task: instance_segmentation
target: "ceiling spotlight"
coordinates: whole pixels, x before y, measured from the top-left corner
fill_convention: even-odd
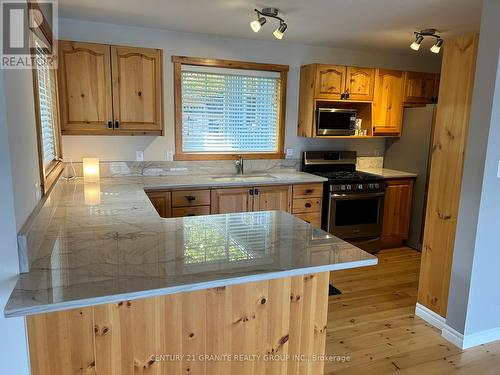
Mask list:
[[[439,38],[438,38],[436,43],[430,48],[430,51],[437,54],[438,53],[440,52],[441,47],[443,43],[443,39]]]
[[[283,38],[285,30],[286,30],[287,26],[287,24],[283,22],[279,24],[279,26],[273,33],[273,34],[276,38],[280,40]]]
[[[430,48],[431,52],[436,53],[436,54],[440,52],[441,47],[443,43],[443,39],[438,35],[436,35],[436,29],[426,29],[416,32],[414,32],[415,36],[415,40],[412,44],[411,42],[410,48],[416,51],[420,50],[420,46],[425,37],[430,36],[428,37],[432,37],[436,39],[436,43]]]
[[[416,51],[418,51],[420,48],[420,46],[424,38],[423,36],[417,33],[416,34],[416,38],[414,42],[412,44],[411,42],[410,48]]]
[[[266,22],[266,18],[264,17],[259,17],[258,19],[251,22],[250,25],[253,31],[257,33]]]
[[[258,32],[261,28],[266,22],[266,17],[276,19],[280,21],[278,28],[272,33],[276,38],[281,40],[287,27],[287,25],[283,19],[278,16],[279,10],[276,8],[263,8],[262,10],[254,9],[257,14],[257,19],[252,21],[250,24],[251,29],[255,32]]]

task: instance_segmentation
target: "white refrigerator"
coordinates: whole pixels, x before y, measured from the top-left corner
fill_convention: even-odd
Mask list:
[[[417,174],[414,187],[413,200],[409,234],[409,238],[407,242],[408,246],[421,251],[422,245],[426,202],[427,196],[431,149],[431,141],[433,130],[435,105],[428,105],[423,107],[408,108],[404,110],[404,119],[401,137],[396,139],[389,138],[386,143],[386,149],[384,163],[385,168],[400,170]]]

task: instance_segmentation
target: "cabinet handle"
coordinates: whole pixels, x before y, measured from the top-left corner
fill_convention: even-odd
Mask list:
[[[249,192],[250,195],[253,195],[254,193],[254,189],[250,189]]]
[[[256,195],[260,194],[259,193],[259,190],[256,188],[255,190],[254,188],[255,194]]]
[[[313,193],[313,189],[308,189],[304,192],[307,194],[312,194]]]
[[[120,125],[119,121],[115,121],[115,128],[119,129],[118,128],[120,127]]]
[[[112,129],[113,127],[112,121],[108,121],[107,127],[109,128],[107,129]]]
[[[197,216],[195,214],[191,213],[186,216]]]
[[[306,204],[305,202],[305,207],[308,208],[312,207],[311,206],[311,203],[307,202]]]
[[[196,200],[196,197],[194,196],[186,196],[186,198],[188,201],[192,201]]]

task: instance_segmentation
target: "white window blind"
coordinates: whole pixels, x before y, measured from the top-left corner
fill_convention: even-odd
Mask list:
[[[44,52],[41,45],[36,41],[35,43],[37,60],[36,58],[37,71],[38,89],[39,111],[41,128],[41,132],[43,148],[43,159],[45,168],[49,167],[54,160],[58,159],[58,147],[56,133],[56,120],[57,118],[55,102],[56,94],[56,86],[53,76],[54,72],[50,69],[48,64],[45,63]]]
[[[279,73],[262,71],[241,71],[233,69],[221,69],[189,66],[183,65],[181,74],[182,88],[182,151],[188,153],[248,153],[277,152],[279,147],[279,128],[280,82]]]

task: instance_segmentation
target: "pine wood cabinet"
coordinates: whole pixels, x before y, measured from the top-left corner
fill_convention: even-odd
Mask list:
[[[411,215],[413,192],[413,178],[407,179],[388,179],[387,184],[384,207],[384,211],[382,233],[382,248],[393,247],[398,247],[402,246],[403,241],[408,239],[408,235]]]
[[[365,68],[347,66],[346,71],[346,87],[345,91],[349,94],[349,100],[360,100],[369,101],[373,100],[374,89],[375,69],[371,68]]]
[[[405,77],[405,88],[404,103],[414,103],[421,104],[434,103],[437,101],[436,92],[437,94],[436,88],[438,77],[436,74],[419,72],[406,72]]]
[[[171,195],[171,191],[147,191],[146,193],[151,202],[158,213],[160,217],[167,218],[171,217],[172,208]]]
[[[321,227],[321,220],[323,189],[323,183],[314,184],[280,185],[269,185],[253,187],[242,187],[199,189],[163,191],[147,191],[146,193],[160,216],[164,218],[245,212],[260,211],[270,211],[274,210],[292,213],[299,218],[317,227]]]
[[[250,195],[251,189],[249,188],[223,188],[221,189],[212,189],[211,194],[211,210],[212,214],[220,214],[240,212],[247,212],[252,211],[252,196]]]
[[[262,211],[277,210],[282,211],[291,212],[292,198],[292,186],[263,186],[254,189],[253,200],[253,211]]]
[[[319,98],[336,99],[340,99],[346,88],[346,66],[330,65],[324,65],[318,64],[316,68],[315,96]]]
[[[297,130],[297,135],[302,137],[341,138],[392,137],[401,136],[402,128],[404,107],[418,106],[436,102],[439,89],[439,74],[414,72],[406,72],[394,70],[322,64],[309,64],[300,67],[299,104]],[[317,109],[323,107],[356,109],[358,118],[362,120],[362,129],[366,131],[366,135],[338,136],[321,136],[316,133],[316,117]]]
[[[111,63],[110,50],[109,46],[100,44],[59,41],[59,63],[58,76],[62,133],[85,134],[105,134],[112,133],[113,109],[112,100]],[[107,128],[109,122],[112,129]]]
[[[387,134],[392,135],[400,135],[402,127],[404,105],[403,104],[404,80],[404,72],[396,70],[377,69],[375,77],[375,90],[372,108],[372,123],[374,135],[383,135]]]
[[[240,212],[278,210],[291,212],[292,187],[288,185],[286,186],[263,186],[247,188],[225,188],[212,190],[212,196],[211,213],[217,214]]]
[[[59,41],[60,65],[58,71],[61,114],[61,127],[63,135],[98,135],[151,134],[161,135],[163,131],[163,81],[162,50],[67,41]]]

